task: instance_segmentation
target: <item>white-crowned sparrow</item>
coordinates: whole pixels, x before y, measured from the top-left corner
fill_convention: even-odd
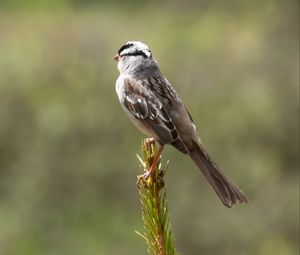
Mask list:
[[[118,63],[118,67],[120,74],[116,83],[116,91],[121,104],[123,108],[135,126],[146,135],[153,137],[161,144],[160,154],[164,144],[171,144],[181,152],[190,156],[204,175],[224,205],[231,208],[236,202],[246,203],[248,200],[244,194],[218,167],[213,161],[204,147],[199,137],[193,120],[177,93],[166,78],[162,74],[159,69],[158,65],[147,45],[138,41],[129,41],[119,49],[118,53],[114,58]]]

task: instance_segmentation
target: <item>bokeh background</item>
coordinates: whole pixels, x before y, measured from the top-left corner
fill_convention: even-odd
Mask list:
[[[299,81],[299,2],[293,0],[235,1],[165,1],[27,0],[1,0],[0,5],[0,255],[85,255],[147,254],[145,243],[134,231],[143,232],[135,175],[141,174],[135,154],[140,152],[140,142],[143,136],[136,131],[123,113],[115,94],[115,82],[118,72],[112,57],[123,43],[129,40],[141,40],[149,44],[163,72],[177,89],[192,114],[204,142],[213,157],[232,179],[241,186],[251,201],[248,205],[236,206],[233,210],[223,207],[202,176],[190,160],[170,147],[165,150],[164,158],[172,161],[166,178],[172,225],[177,247],[181,254],[266,255],[294,255],[298,254],[299,226],[299,164],[299,107],[298,103]]]

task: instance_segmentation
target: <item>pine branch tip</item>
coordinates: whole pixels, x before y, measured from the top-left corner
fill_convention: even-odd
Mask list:
[[[144,174],[138,176],[137,187],[138,185],[141,207],[142,218],[144,225],[144,235],[137,231],[134,231],[145,240],[148,246],[147,250],[150,255],[175,255],[176,253],[173,236],[171,229],[170,219],[169,215],[164,178],[169,165],[169,160],[163,165],[160,157],[155,167],[153,175],[148,174],[153,162],[156,157],[159,150],[157,145],[153,139],[144,139],[141,145],[143,160],[138,154],[137,157],[144,170]]]

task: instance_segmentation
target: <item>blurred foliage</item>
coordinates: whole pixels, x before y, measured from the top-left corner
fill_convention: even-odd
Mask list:
[[[178,90],[191,112],[206,146],[220,166],[241,186],[251,201],[248,205],[229,209],[223,207],[191,161],[172,148],[166,148],[164,157],[170,159],[167,181],[170,209],[176,243],[181,254],[295,255],[298,251],[299,229],[299,185],[298,181],[299,155],[299,107],[298,103],[299,81],[299,1],[179,1],[112,1],[2,0],[0,4],[0,254],[8,255],[97,254],[145,254],[143,241],[133,231],[141,227],[138,196],[135,183],[138,169],[135,155],[142,137],[131,125],[122,111],[115,94],[114,86],[118,73],[112,57],[121,45],[128,40],[141,40],[149,44],[160,65],[163,72]]]

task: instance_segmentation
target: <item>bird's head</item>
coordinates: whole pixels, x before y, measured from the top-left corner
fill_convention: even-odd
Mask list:
[[[129,41],[121,47],[118,51],[118,53],[112,58],[118,62],[118,68],[121,73],[133,71],[142,68],[142,66],[147,66],[147,65],[152,59],[152,55],[151,51],[147,45],[139,41]]]

